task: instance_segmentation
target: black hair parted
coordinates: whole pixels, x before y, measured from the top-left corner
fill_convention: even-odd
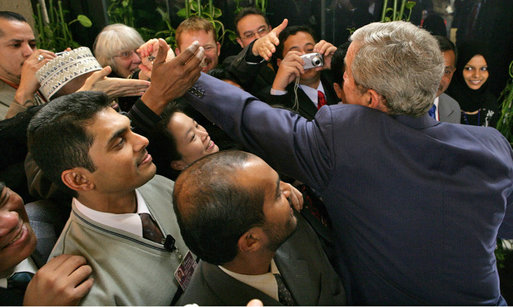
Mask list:
[[[67,190],[71,191],[61,180],[62,171],[76,167],[83,167],[92,172],[95,167],[89,156],[89,149],[95,139],[87,131],[86,127],[91,124],[96,114],[102,110],[109,107],[110,102],[106,94],[99,92],[93,92],[83,91],[60,97],[49,102],[36,113],[30,122],[27,131],[28,147],[36,163],[50,180]]]

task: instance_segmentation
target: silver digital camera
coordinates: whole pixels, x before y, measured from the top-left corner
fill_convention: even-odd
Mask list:
[[[321,54],[317,53],[309,53],[301,56],[305,63],[303,67],[305,70],[317,67],[322,67],[324,64],[323,57]]]

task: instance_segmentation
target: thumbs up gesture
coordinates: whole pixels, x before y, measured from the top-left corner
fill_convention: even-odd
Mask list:
[[[271,31],[266,35],[256,40],[252,48],[252,52],[254,56],[260,56],[267,61],[269,61],[273,54],[276,50],[276,46],[280,43],[278,37],[282,30],[286,28],[288,21],[287,19],[284,19],[282,23]]]

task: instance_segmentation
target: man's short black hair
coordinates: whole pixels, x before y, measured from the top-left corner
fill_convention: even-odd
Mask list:
[[[106,94],[99,92],[84,92],[75,93],[57,98],[44,106],[32,119],[29,124],[27,133],[29,150],[32,154],[35,161],[48,179],[62,187],[68,191],[72,191],[61,181],[61,175],[63,171],[77,167],[83,167],[92,172],[96,169],[89,155],[89,150],[94,141],[93,136],[89,134],[86,128],[91,124],[96,114],[102,110],[109,107],[110,103]],[[71,192],[76,195],[75,191]]]
[[[315,43],[316,42],[317,42],[313,29],[307,26],[302,25],[300,26],[293,26],[285,28],[279,35],[279,43],[276,49],[276,50],[275,54],[277,58],[283,59],[285,56],[283,53],[284,49],[284,44],[286,40],[289,36],[297,34],[299,32],[304,32],[309,33],[313,38]]]
[[[457,50],[454,43],[451,41],[445,36],[437,35],[435,35],[433,36],[437,39],[441,52],[451,51],[452,50],[455,54],[455,62],[457,62]]]
[[[335,82],[341,86],[342,86],[343,82],[343,74],[345,70],[345,64],[344,60],[348,49],[350,44],[350,42],[345,42],[339,46],[333,55],[331,61],[331,66],[330,70],[332,77],[333,82]]]
[[[258,8],[252,7],[245,7],[240,10],[237,14],[234,19],[235,30],[238,37],[239,36],[240,38],[240,33],[238,33],[237,25],[241,19],[248,15],[258,15],[262,16],[265,20],[266,24],[269,26],[270,24],[268,19],[264,13],[260,10]]]
[[[21,15],[17,13],[10,11],[0,11],[0,19],[3,19],[11,21],[16,21],[23,22],[27,23],[27,20]],[[2,30],[0,27],[0,36],[3,36],[4,34],[3,28]]]
[[[21,15],[15,12],[9,11],[0,11],[0,19],[13,20],[19,21],[22,22],[27,22],[27,20]]]
[[[212,264],[219,265],[224,264],[234,259],[238,252],[238,239],[247,231],[253,227],[265,225],[265,219],[263,211],[264,197],[263,188],[248,190],[242,187],[237,181],[237,171],[241,169],[244,163],[255,156],[242,151],[223,151],[203,157],[195,162],[182,172],[176,181],[173,196],[174,208],[183,239],[192,252],[202,259]]]

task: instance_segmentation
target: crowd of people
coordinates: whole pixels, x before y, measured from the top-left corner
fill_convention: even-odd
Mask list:
[[[36,48],[34,32],[21,14],[0,10],[0,133],[3,161],[0,165],[0,305],[246,305],[255,298],[262,305],[504,305],[494,251],[497,239],[513,239],[513,153],[510,143],[494,128],[500,115],[499,103],[489,88],[488,47],[479,41],[454,42],[405,21],[364,23],[339,47],[321,38],[308,25],[290,25],[286,17],[273,27],[264,13],[250,6],[235,16],[236,39],[243,50],[220,61],[221,47],[212,23],[200,17],[190,17],[177,26],[175,50],[160,38],[144,42],[137,30],[122,24],[107,25],[98,35],[93,46],[54,52]]]

